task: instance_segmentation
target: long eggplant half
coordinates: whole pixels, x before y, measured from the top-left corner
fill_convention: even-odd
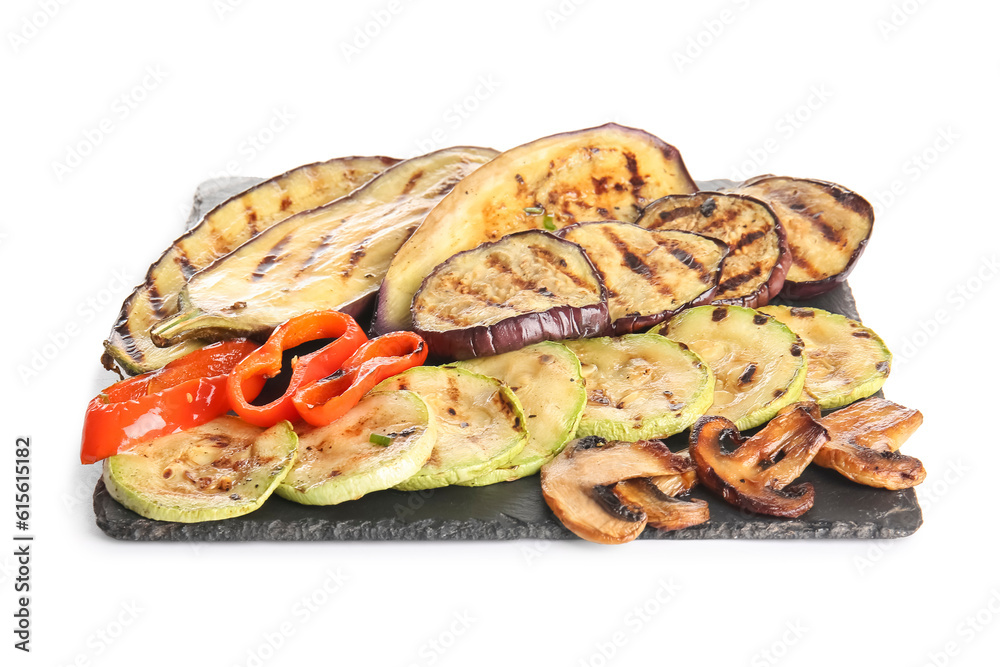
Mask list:
[[[157,369],[203,345],[193,341],[166,348],[155,347],[148,332],[158,321],[177,313],[178,294],[190,277],[276,223],[300,212],[326,204],[347,194],[397,162],[394,158],[376,156],[341,158],[302,166],[260,183],[220,204],[205,215],[200,222],[173,243],[149,269],[145,279],[124,302],[116,324],[105,343],[104,365],[110,369],[115,361],[130,373],[142,373]]]
[[[601,277],[608,291],[608,307],[615,335],[642,331],[667,319],[685,307],[708,304],[714,296],[729,248],[726,243],[710,237],[684,231],[652,231],[631,223],[617,222],[589,222],[560,229],[560,236],[582,246]]]
[[[774,211],[786,231],[791,251],[792,263],[781,292],[781,297],[794,300],[811,298],[828,291],[845,280],[862,254],[872,231],[874,215],[872,205],[858,194],[839,185],[825,181],[771,176],[758,176],[739,185],[736,191],[764,200]]]
[[[398,163],[349,195],[320,208],[298,214],[274,226],[191,278],[181,293],[179,313],[155,326],[150,334],[157,345],[172,345],[191,338],[207,340],[264,333],[295,315],[314,310],[337,309],[356,315],[374,296],[395,253],[427,216],[427,214],[456,184],[496,155],[492,149],[456,146]]]
[[[713,303],[754,308],[766,305],[781,289],[792,260],[785,232],[774,213],[763,201],[747,196],[709,192],[699,192],[691,195],[667,196],[649,205],[638,221],[639,225],[652,230],[681,230],[697,232],[729,243],[730,252],[724,263]]]
[[[668,194],[693,192],[697,189],[676,149],[658,138],[640,130],[609,124],[598,127],[542,138],[507,151],[460,184],[427,217],[423,225],[400,250],[391,265],[380,290],[375,329],[377,333],[411,328],[411,300],[425,277],[439,264],[457,253],[520,231],[543,228],[553,231],[568,225],[589,220],[635,221],[647,203]]]

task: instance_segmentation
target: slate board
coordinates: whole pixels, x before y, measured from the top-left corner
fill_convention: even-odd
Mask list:
[[[214,541],[436,540],[576,539],[553,515],[543,500],[538,475],[516,481],[478,488],[448,487],[417,492],[382,491],[339,506],[323,507],[302,506],[272,495],[260,509],[246,516],[221,521],[189,524],[148,520],[116,503],[100,480],[93,495],[97,525],[109,536],[124,540]],[[815,484],[816,505],[799,519],[789,520],[751,514],[734,508],[697,486],[692,495],[708,501],[711,519],[706,524],[668,533],[647,527],[639,539],[718,539],[897,538],[913,534],[922,523],[922,515],[914,490],[889,491],[853,484],[833,471],[810,466],[800,479]],[[208,182],[199,186],[191,219],[196,220],[211,207],[257,181],[246,179],[236,182]],[[813,306],[859,319],[850,287],[845,283],[827,294],[795,305]],[[702,182],[704,190],[729,185],[723,181]],[[682,437],[668,442],[675,449],[685,446]]]

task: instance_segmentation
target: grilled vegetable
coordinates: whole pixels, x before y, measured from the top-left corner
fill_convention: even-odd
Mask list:
[[[190,277],[276,223],[300,212],[326,204],[349,193],[398,161],[384,157],[348,157],[302,166],[256,185],[212,209],[201,221],[173,243],[149,269],[145,280],[125,301],[114,328],[105,343],[105,366],[110,369],[114,360],[128,372],[134,374],[155,370],[205,344],[191,341],[166,348],[155,347],[150,338],[150,329],[161,320],[176,313],[178,309],[178,294]]]
[[[410,390],[421,396],[432,410],[437,438],[431,457],[418,473],[395,487],[401,490],[421,490],[469,481],[499,467],[507,466],[524,447],[527,441],[525,417],[517,399],[511,390],[496,379],[453,367],[421,367],[412,368],[379,384],[375,390]]]
[[[503,153],[473,177],[465,180],[428,215],[426,221],[394,258],[380,290],[375,327],[377,332],[411,328],[411,302],[421,282],[435,267],[457,253],[526,229],[557,229],[573,223],[591,220],[635,220],[646,203],[668,194],[693,192],[696,188],[675,148],[640,130],[609,124],[599,127],[542,138]]]
[[[605,332],[610,325],[605,289],[590,260],[579,246],[542,231],[531,230],[510,235],[453,256],[437,267],[425,280],[413,298],[413,329],[424,338],[433,354],[451,359],[463,359],[505,353],[539,341],[590,336]]]
[[[709,518],[709,508],[706,501],[699,499],[680,499],[664,492],[650,478],[638,478],[617,483],[612,490],[622,505],[641,508],[647,518],[647,524],[663,531],[677,530],[707,522]]]
[[[692,428],[690,438],[690,453],[696,464],[699,480],[708,488],[736,507],[758,513],[791,518],[800,516],[813,506],[815,493],[811,483],[791,484],[808,465],[829,438],[825,429],[816,421],[820,412],[815,404],[801,403],[785,408],[761,430],[749,439],[743,440],[735,424],[723,417],[705,415]],[[731,452],[724,451],[722,447],[724,440],[735,446]]]
[[[586,395],[578,358],[566,346],[553,342],[542,342],[505,354],[460,362],[455,366],[498,379],[508,385],[517,397],[525,414],[528,440],[523,450],[507,465],[463,483],[470,486],[479,486],[517,479],[534,474],[546,463],[559,453],[577,429],[586,401]]]
[[[552,511],[569,530],[583,539],[604,544],[619,544],[634,540],[647,525],[647,514],[637,507],[622,504],[609,486],[628,479],[678,474],[677,461],[662,442],[651,440],[635,442],[611,441],[595,436],[588,436],[569,443],[557,457],[541,468],[541,486],[544,499]]]
[[[127,453],[115,455],[105,461],[103,478],[110,495],[127,508],[149,519],[189,523],[223,519],[244,515],[257,509],[288,474],[295,458],[297,438],[289,422],[282,422],[265,431],[234,417],[222,416],[212,421],[181,432],[170,434],[136,446]]]
[[[181,292],[179,313],[155,326],[150,334],[158,345],[170,345],[189,338],[231,337],[241,332],[257,334],[264,333],[291,317],[313,310],[336,309],[355,314],[374,296],[392,256],[439,200],[460,180],[493,157],[495,151],[478,148],[450,148],[399,163],[349,195],[327,205],[286,219],[260,234],[208,268],[193,276]]]
[[[814,461],[817,465],[833,469],[857,483],[894,490],[912,487],[922,482],[927,475],[919,459],[900,454],[897,450],[923,422],[921,413],[880,398],[872,397],[836,411],[819,421],[829,431],[830,439],[817,454]]]
[[[771,176],[758,176],[740,185],[737,191],[764,200],[774,211],[786,231],[793,260],[780,295],[785,298],[794,300],[811,298],[828,291],[845,280],[864,250],[872,230],[874,214],[871,204],[861,196],[839,185],[824,181]]]
[[[878,392],[889,375],[892,356],[882,339],[873,331],[854,320],[816,308],[805,308],[771,305],[760,310],[785,324],[803,340],[807,366],[804,393],[817,402],[822,409],[834,409]]]
[[[581,246],[595,266],[608,292],[608,304],[614,334],[632,333],[643,330],[667,319],[685,306],[709,303],[716,291],[724,260],[729,251],[726,243],[693,233],[674,231],[651,231],[631,223],[615,222],[593,222],[569,226],[560,231],[560,236]]]
[[[587,390],[587,402],[576,436],[596,435],[608,439],[628,441],[667,437],[689,427],[712,403],[714,380],[707,364],[681,345],[659,336],[644,334],[630,334],[615,338],[598,338],[565,342],[566,346],[578,356],[581,362]]]
[[[714,297],[716,303],[754,307],[765,305],[780,291],[792,259],[783,229],[775,215],[764,203],[751,197],[713,192],[699,192],[694,194],[668,196],[654,202],[644,210],[638,224],[649,229],[658,230],[674,229],[696,232],[722,240],[730,246],[730,252],[724,263],[717,293]]]
[[[333,505],[359,498],[368,493],[389,488],[409,478],[420,470],[430,457],[436,440],[434,422],[426,404],[417,394],[407,391],[371,392],[340,419],[328,425],[311,430],[300,436],[298,457],[290,473],[276,491],[278,495],[295,502],[310,505]]]
[[[806,363],[802,340],[785,325],[773,318],[751,309],[734,306],[702,306],[684,311],[665,323],[651,330],[686,345],[710,366],[715,379],[714,400],[706,414],[725,417],[734,422],[740,431],[765,423],[783,407],[800,399],[806,376]]]
[[[674,497],[688,493],[697,483],[697,477],[696,468],[688,450],[684,449],[673,455],[680,458],[678,465],[683,469],[682,473],[651,478],[650,480],[663,494]]]

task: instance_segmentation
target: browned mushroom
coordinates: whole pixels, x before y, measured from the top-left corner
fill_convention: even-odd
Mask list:
[[[709,506],[704,500],[693,498],[684,500],[666,494],[650,478],[639,478],[620,482],[613,487],[614,495],[627,506],[640,508],[647,516],[647,524],[662,531],[673,531],[707,522],[709,518]]]
[[[688,466],[681,457],[675,455],[661,442],[656,440],[633,442],[611,441],[595,436],[588,436],[569,443],[561,453],[541,469],[541,487],[546,503],[569,530],[586,540],[607,544],[619,544],[634,540],[647,525],[647,513],[640,507],[627,501],[622,502],[611,487],[621,481],[642,477],[673,476],[682,474]]]
[[[671,497],[675,497],[689,492],[697,483],[697,473],[695,465],[688,450],[684,449],[674,454],[675,460],[683,468],[683,472],[671,475],[666,475],[650,478],[651,482],[664,494]]]
[[[813,506],[814,490],[810,483],[791,484],[812,460],[829,437],[824,427],[818,423],[819,411],[815,403],[798,403],[784,408],[757,434],[744,440],[732,422],[722,417],[702,417],[692,427],[690,439],[690,453],[696,464],[700,481],[732,505],[757,513],[793,518],[800,516]],[[724,439],[736,446],[730,453],[722,449]]]
[[[830,440],[821,448],[814,461],[817,465],[835,470],[852,481],[865,485],[893,490],[909,488],[924,481],[926,472],[920,460],[896,451],[922,423],[923,418],[920,412],[877,397],[872,397],[832,413],[819,421],[830,434]]]

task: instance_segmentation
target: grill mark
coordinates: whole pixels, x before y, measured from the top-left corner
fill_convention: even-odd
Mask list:
[[[264,257],[260,261],[251,275],[251,279],[255,282],[263,278],[267,271],[269,270],[279,261],[281,252],[291,239],[292,233],[287,234],[273,246],[270,252]]]
[[[176,252],[174,258],[186,280],[190,279],[197,271],[196,267],[194,267],[183,248],[179,246],[175,246]]]
[[[251,236],[256,235],[259,231],[256,223],[258,220],[258,215],[255,209],[248,204],[245,208],[246,217],[245,215],[246,224],[251,231]]]
[[[607,240],[615,246],[621,254],[623,264],[633,272],[642,276],[648,281],[652,279],[653,273],[649,266],[640,258],[631,251],[629,244],[624,241],[609,228],[604,228],[602,231]]]
[[[414,188],[417,182],[424,174],[423,170],[418,170],[412,175],[404,187],[402,193],[405,194],[409,194]]]
[[[507,279],[519,290],[530,290],[534,289],[534,285],[525,280],[518,274],[514,272],[511,266],[507,262],[496,255],[491,254],[486,257],[485,263],[488,268],[498,271],[504,274]]]
[[[286,195],[281,199],[280,204],[280,211],[284,211],[291,207],[292,201],[290,197]]]
[[[605,194],[608,190],[608,182],[609,178],[605,176],[599,179],[592,176],[591,180],[594,187],[594,191],[595,195],[601,195]]]
[[[751,382],[756,372],[757,368],[756,364],[750,363],[744,371],[739,378],[739,383],[744,385]]]
[[[759,265],[755,265],[753,268],[741,274],[730,277],[719,285],[719,291],[723,293],[727,293],[761,275],[761,269]]]
[[[565,258],[559,257],[546,248],[536,245],[532,245],[528,247],[536,256],[542,259],[551,266],[558,270],[578,287],[590,286],[580,277],[568,269],[568,264]]]
[[[718,322],[726,318],[728,314],[728,309],[721,306],[714,309],[712,313],[712,322]]]
[[[755,230],[753,231],[749,231],[743,234],[731,247],[734,253],[762,238],[768,233],[764,230]]]
[[[342,270],[341,275],[348,278],[354,271],[356,269],[359,262],[366,254],[365,244],[369,239],[365,239],[351,254],[348,259],[348,266]]]
[[[812,278],[818,278],[824,275],[821,271],[811,264],[808,259],[800,254],[793,251],[792,254],[792,264],[800,268],[805,273]]]
[[[328,232],[319,243],[314,247],[306,261],[302,265],[297,273],[299,275],[318,260],[322,255],[324,250],[330,246],[335,237],[336,231],[332,232]]]
[[[668,211],[660,211],[657,217],[659,221],[655,227],[649,227],[652,229],[658,229],[678,218],[693,215],[700,209],[694,206],[681,206]]]
[[[155,314],[161,317],[166,314],[165,304],[163,303],[163,299],[154,281],[147,286],[148,299]]]
[[[839,246],[844,245],[844,241],[841,236],[840,233],[823,220],[821,217],[809,216],[808,218],[813,227],[828,241]],[[818,216],[822,214],[816,214]]]
[[[706,272],[704,265],[699,261],[690,253],[684,250],[675,244],[669,250],[670,254],[687,267],[696,271],[700,276],[704,276]]]
[[[629,151],[625,151],[624,156],[626,160],[626,167],[631,175],[629,182],[632,187],[634,196],[638,199],[640,199],[639,189],[645,184],[645,180],[639,174],[637,162],[635,155]]]

